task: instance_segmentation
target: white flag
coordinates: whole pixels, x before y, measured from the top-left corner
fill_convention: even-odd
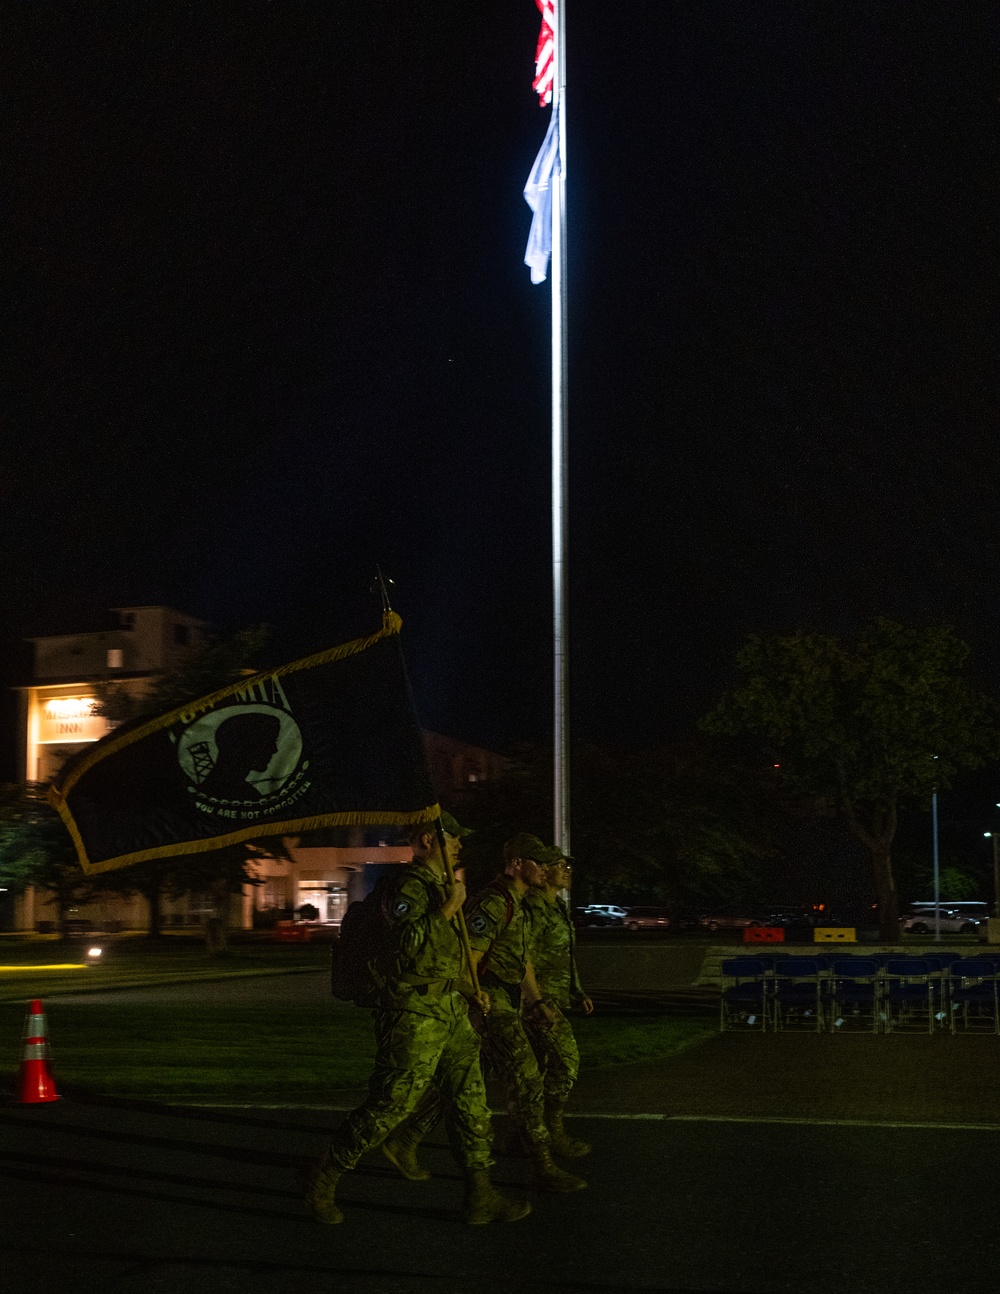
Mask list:
[[[546,280],[552,244],[552,210],[551,187],[553,177],[561,168],[559,145],[560,140],[558,108],[554,108],[544,141],[532,167],[524,192],[525,199],[533,213],[532,221],[524,260],[531,272],[531,283],[538,284]]]

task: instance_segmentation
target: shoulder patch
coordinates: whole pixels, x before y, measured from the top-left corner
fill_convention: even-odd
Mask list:
[[[486,916],[480,911],[470,918],[467,924],[469,929],[477,934],[481,934],[486,930],[488,923]]]
[[[401,898],[396,901],[393,908],[393,912],[395,916],[400,917],[405,916],[411,909],[411,904],[409,900],[405,898]]]

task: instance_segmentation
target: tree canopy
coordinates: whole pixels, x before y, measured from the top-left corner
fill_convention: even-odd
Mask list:
[[[810,633],[751,638],[736,658],[742,681],[723,697],[701,725],[708,733],[755,736],[774,757],[781,782],[793,793],[837,813],[872,857],[883,939],[895,939],[898,933],[898,901],[892,866],[892,848],[901,809],[926,805],[931,793],[949,788],[961,770],[978,767],[998,752],[997,706],[965,673],[970,650],[948,627],[912,628],[879,618],[852,641]]]
[[[677,907],[735,901],[756,891],[762,869],[774,854],[778,820],[756,774],[728,755],[709,750],[702,741],[650,750],[583,746],[574,751],[572,845],[575,860],[574,895],[576,901],[652,902]],[[462,813],[477,830],[467,841],[462,860],[470,866],[473,884],[482,883],[497,870],[503,840],[519,830],[530,830],[546,840],[552,830],[551,751],[528,746],[517,752],[505,777],[494,783],[484,783]]]

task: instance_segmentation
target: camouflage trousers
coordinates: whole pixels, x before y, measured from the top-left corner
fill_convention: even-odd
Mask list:
[[[519,995],[515,990],[509,992],[495,983],[489,985],[491,1009],[484,1019],[484,1055],[503,1085],[507,1110],[515,1124],[533,1145],[548,1145],[549,1133],[545,1120],[544,1090],[541,1072],[520,1011]]]
[[[558,1008],[552,1008],[555,1020],[550,1029],[542,1029],[532,1021],[526,1021],[526,1031],[542,1075],[544,1094],[547,1099],[561,1104],[566,1102],[576,1081],[579,1070],[579,1050],[569,1021]]]
[[[331,1154],[343,1168],[353,1168],[363,1154],[377,1147],[393,1130],[413,1114],[429,1091],[437,1093],[436,1109],[445,1113],[450,1146],[459,1165],[466,1169],[485,1169],[492,1166],[490,1116],[480,1062],[479,1039],[469,1020],[465,999],[457,992],[447,992],[433,1003],[432,1014],[400,1009],[375,1012],[377,1055],[366,1101],[349,1114],[332,1139]]]
[[[492,1005],[488,1015],[478,1018],[477,1024],[481,1037],[484,1067],[499,1078],[504,1090],[506,1107],[514,1123],[531,1143],[540,1145],[549,1143],[549,1132],[545,1122],[544,1091],[541,1073],[520,1013],[519,994],[515,988],[506,989],[496,981],[486,984]],[[425,1096],[407,1125],[413,1136],[421,1139],[429,1133],[446,1107],[433,1088]]]

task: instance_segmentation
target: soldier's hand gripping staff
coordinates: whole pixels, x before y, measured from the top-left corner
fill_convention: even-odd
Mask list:
[[[475,897],[467,918],[473,957],[478,965],[482,987],[490,994],[491,1008],[484,1022],[487,1045],[504,1085],[508,1110],[532,1159],[534,1183],[538,1189],[559,1192],[578,1191],[586,1186],[584,1179],[564,1171],[553,1163],[551,1137],[546,1117],[543,1081],[526,1029],[526,1019],[534,1019],[543,1029],[553,1016],[542,1000],[532,961],[524,898],[531,885],[541,885],[545,877],[541,864],[551,853],[535,835],[519,833],[504,845],[504,871]]]
[[[332,1225],[344,1219],[335,1197],[339,1180],[366,1152],[381,1145],[410,1115],[433,1082],[444,1096],[450,1145],[465,1175],[464,1219],[471,1224],[518,1220],[531,1211],[527,1202],[511,1200],[494,1190],[488,1177],[492,1163],[490,1118],[479,1060],[479,1039],[470,1022],[464,992],[475,992],[455,924],[465,896],[464,884],[446,879],[450,873],[433,823],[417,828],[411,840],[415,859],[384,889],[383,912],[387,924],[385,984],[374,1012],[377,1055],[367,1097],[339,1127],[326,1154],[306,1173],[306,1198],[318,1220]],[[443,815],[444,841],[452,864],[457,860],[463,829],[448,815]]]
[[[541,868],[541,884],[529,890],[525,897],[525,907],[528,914],[532,960],[536,981],[547,1016],[544,1022],[528,1017],[527,1030],[543,1079],[546,1123],[553,1152],[566,1158],[578,1158],[590,1153],[590,1145],[567,1135],[564,1125],[564,1109],[579,1072],[579,1053],[570,1023],[564,1013],[572,1006],[591,1014],[594,1005],[582,987],[576,966],[574,928],[561,892],[569,888],[571,863],[556,850]]]

